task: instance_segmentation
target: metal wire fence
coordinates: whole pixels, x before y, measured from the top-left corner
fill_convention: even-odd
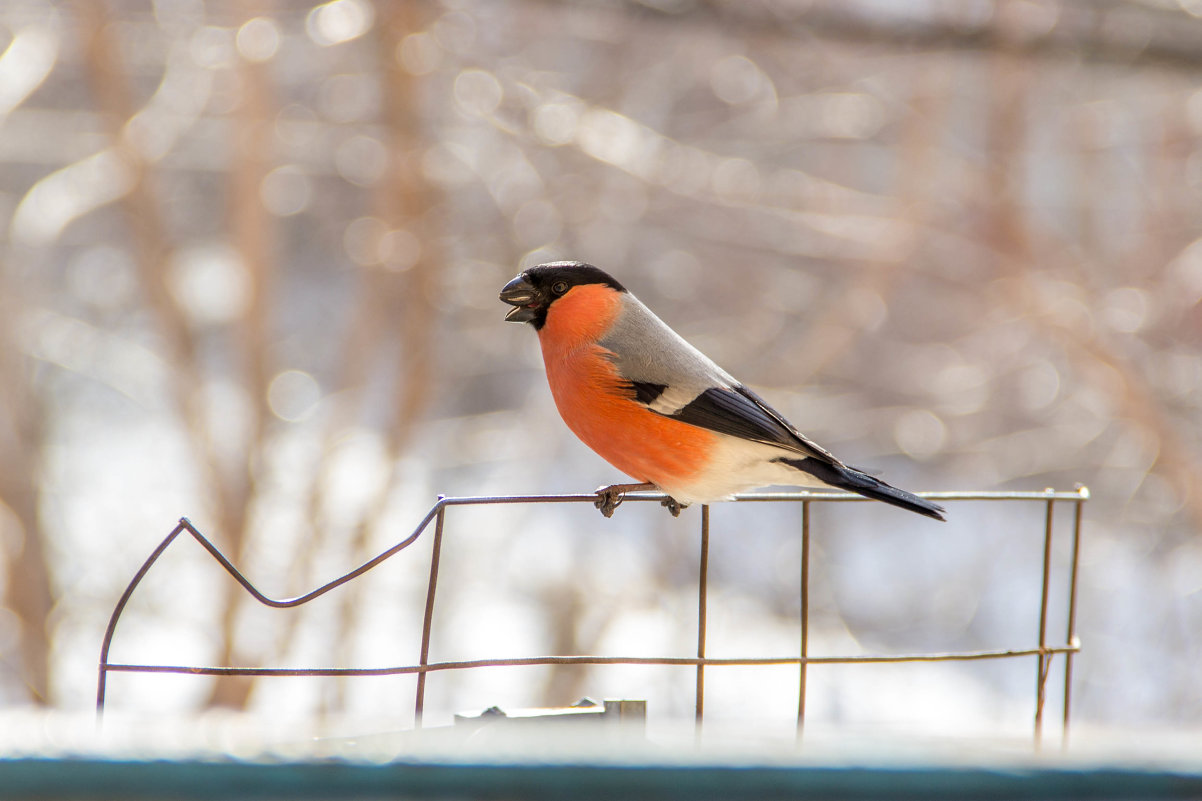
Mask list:
[[[453,497],[440,496],[409,536],[348,573],[305,594],[281,600],[266,597],[188,518],[183,518],[140,566],[113,609],[101,646],[97,694],[97,714],[104,714],[109,673],[228,675],[255,677],[346,677],[416,675],[415,726],[421,728],[425,706],[427,677],[432,673],[507,666],[586,665],[695,666],[695,720],[699,731],[704,718],[706,669],[733,666],[797,665],[798,669],[797,726],[799,735],[806,721],[806,684],[809,665],[939,662],[1035,658],[1034,736],[1037,746],[1041,742],[1049,677],[1054,655],[1063,655],[1062,743],[1068,742],[1073,660],[1081,648],[1076,632],[1077,594],[1083,507],[1089,496],[1088,488],[1079,485],[1074,491],[1010,492],[950,492],[922,493],[922,497],[943,502],[997,502],[1040,503],[1044,505],[1039,620],[1034,644],[1022,648],[897,654],[817,655],[809,653],[810,604],[811,506],[816,503],[865,502],[861,496],[838,492],[757,493],[738,496],[737,503],[792,503],[801,504],[800,652],[789,656],[716,658],[706,656],[707,592],[710,551],[710,506],[701,506],[700,543],[697,588],[696,656],[552,655],[448,661],[430,661],[430,647],[443,539],[449,511],[455,507],[509,504],[595,504],[596,494]],[[295,668],[113,663],[108,656],[119,621],[134,592],[165,551],[185,533],[193,537],[257,602],[272,608],[297,608],[367,573],[410,546],[432,527],[433,537],[418,664],[366,668]],[[1071,554],[1068,569],[1068,598],[1064,641],[1052,642],[1049,633],[1049,599],[1051,584],[1054,511],[1059,503],[1072,507]],[[662,502],[666,497],[658,492],[629,493],[626,502]]]

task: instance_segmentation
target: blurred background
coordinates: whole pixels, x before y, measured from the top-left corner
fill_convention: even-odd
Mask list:
[[[271,596],[298,595],[406,537],[437,495],[584,492],[621,478],[566,431],[550,400],[533,331],[505,323],[497,292],[522,266],[573,257],[608,269],[665,320],[839,456],[912,490],[1032,490],[1088,484],[1074,715],[1084,726],[1180,728],[1202,717],[1202,412],[1202,4],[1193,0],[591,0],[84,1],[6,0],[0,17],[0,441],[0,708],[89,711],[101,633],[122,587],[180,516],[187,515]],[[602,653],[691,655],[694,633],[698,509],[675,520],[653,504],[626,504],[611,521],[582,506],[457,509],[449,517],[431,659]],[[811,654],[1030,647],[1036,635],[1043,507],[959,503],[945,526],[874,503],[816,507]],[[112,661],[359,668],[416,662],[429,550],[425,540],[359,582],[291,614],[254,608],[200,549],[182,541],[147,580],[119,628]],[[1035,668],[1028,662],[812,668],[811,725],[931,732],[1029,733]],[[800,510],[794,506],[715,506],[709,655],[796,654]],[[402,729],[412,725],[412,679],[234,680],[115,675],[109,708],[140,713],[236,709],[277,720],[377,716]],[[583,696],[648,698],[653,721],[692,718],[690,668],[489,669],[430,678],[427,723],[469,707],[568,704]],[[792,734],[797,670],[761,667],[707,672],[707,715],[738,729]],[[1067,510],[1057,520],[1056,577],[1065,569]]]

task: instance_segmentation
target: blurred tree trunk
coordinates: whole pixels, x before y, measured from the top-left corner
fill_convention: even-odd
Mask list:
[[[1022,12],[1018,4],[1007,0],[998,7],[999,22],[994,32],[995,48],[988,57],[991,61],[989,116],[986,138],[987,161],[983,187],[986,210],[983,238],[998,258],[998,274],[1011,270],[1025,271],[1033,256],[1021,206],[1023,193],[1020,155],[1025,142],[1028,97],[1031,86],[1031,65],[1021,55],[1018,43],[1011,40],[1007,20]]]
[[[204,376],[198,361],[196,340],[186,311],[169,289],[168,275],[174,251],[152,183],[152,167],[124,131],[135,110],[129,75],[125,70],[106,3],[88,1],[74,5],[84,34],[84,57],[98,109],[106,120],[111,148],[131,172],[131,188],[120,201],[130,236],[130,252],[136,266],[139,284],[165,346],[165,359],[171,366],[170,383],[171,398],[198,457],[203,485],[208,491],[220,532],[231,542],[233,552],[240,554],[251,491],[249,474],[254,445],[246,447],[244,463],[238,470],[224,469],[210,433],[204,403]],[[247,315],[258,320],[263,299],[261,276],[254,266],[263,264],[255,233],[244,230],[239,243],[254,282],[252,300]],[[251,375],[257,375],[264,370],[255,354],[265,350],[260,323],[253,320],[245,325]],[[214,703],[241,707],[249,690],[245,682],[218,682]],[[230,631],[233,612],[230,608],[232,595],[227,595],[226,634]],[[235,212],[253,215],[256,211],[246,203]],[[229,658],[230,639],[227,635],[224,658]],[[253,434],[256,443],[262,431],[260,424]],[[263,223],[252,217],[247,226]],[[258,198],[257,182],[252,197]]]
[[[437,319],[436,299],[442,287],[431,218],[438,204],[437,195],[422,174],[421,165],[424,143],[420,128],[419,100],[416,80],[401,67],[395,54],[403,36],[419,29],[424,12],[424,3],[386,4],[380,33],[383,86],[383,110],[388,138],[385,143],[389,156],[389,166],[375,196],[375,205],[388,233],[380,245],[380,268],[368,274],[368,289],[399,342],[395,397],[388,433],[388,448],[393,466],[411,436],[418,416],[428,401],[433,379],[431,374]]]
[[[363,359],[395,351],[393,399],[386,431],[388,474],[354,526],[351,546],[353,554],[364,555],[385,512],[394,486],[400,457],[410,440],[419,416],[427,406],[435,380],[432,373],[438,317],[434,301],[441,288],[433,218],[440,196],[423,175],[420,166],[425,143],[421,125],[419,82],[400,65],[397,48],[408,34],[420,30],[429,17],[428,3],[420,2],[383,4],[377,31],[383,118],[388,166],[373,195],[374,216],[383,223],[377,244],[378,264],[363,269],[359,307],[345,350],[346,363],[366,367]],[[358,588],[343,594],[340,612],[342,618],[333,652],[346,655],[352,651],[358,605]]]
[[[569,655],[595,652],[599,632],[583,632],[582,625],[589,602],[578,581],[569,580],[548,588],[540,596],[547,618],[550,653]],[[543,703],[549,706],[569,706],[575,704],[588,694],[588,682],[593,675],[588,665],[554,665],[549,669],[542,691]]]
[[[19,626],[19,636],[14,663],[20,671],[19,682],[25,686],[30,700],[39,705],[49,704],[49,615],[54,603],[38,510],[38,487],[39,465],[44,444],[44,404],[35,396],[28,362],[22,353],[17,328],[20,318],[21,302],[16,285],[0,264],[0,454],[0,505],[6,506],[11,517],[0,512],[0,547],[4,548],[6,569],[4,606],[14,614]]]
[[[273,372],[269,357],[271,312],[277,265],[274,236],[274,219],[261,200],[261,188],[272,164],[274,107],[267,63],[240,57],[237,70],[241,95],[233,115],[228,218],[232,243],[249,283],[249,300],[234,332],[233,350],[242,356],[243,383],[251,412],[251,423],[240,461],[224,465],[215,483],[222,497],[219,506],[221,528],[228,538],[237,563],[244,563],[248,534],[248,514],[255,493],[254,466],[261,461],[269,415],[266,392]],[[236,622],[246,594],[231,581],[224,586],[220,665],[239,664]],[[253,688],[253,678],[240,676],[219,676],[214,684],[209,705],[243,709]],[[248,20],[268,10],[260,3],[248,3],[244,13]]]

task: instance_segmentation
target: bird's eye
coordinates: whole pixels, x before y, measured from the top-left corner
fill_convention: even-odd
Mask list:
[[[562,295],[568,291],[569,286],[567,282],[562,280],[554,283],[551,287],[552,293],[558,296]]]

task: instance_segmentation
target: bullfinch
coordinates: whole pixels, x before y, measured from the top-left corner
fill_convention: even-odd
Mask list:
[[[522,272],[502,288],[499,299],[513,306],[504,319],[532,325],[538,334],[550,389],[563,420],[579,438],[613,466],[638,481],[599,489],[597,506],[608,517],[628,491],[658,489],[669,497],[664,503],[676,515],[683,505],[727,500],[740,491],[771,485],[830,487],[846,490],[943,521],[944,508],[848,466],[798,431],[780,413],[677,334],[610,275],[594,266],[572,260],[538,265]]]

